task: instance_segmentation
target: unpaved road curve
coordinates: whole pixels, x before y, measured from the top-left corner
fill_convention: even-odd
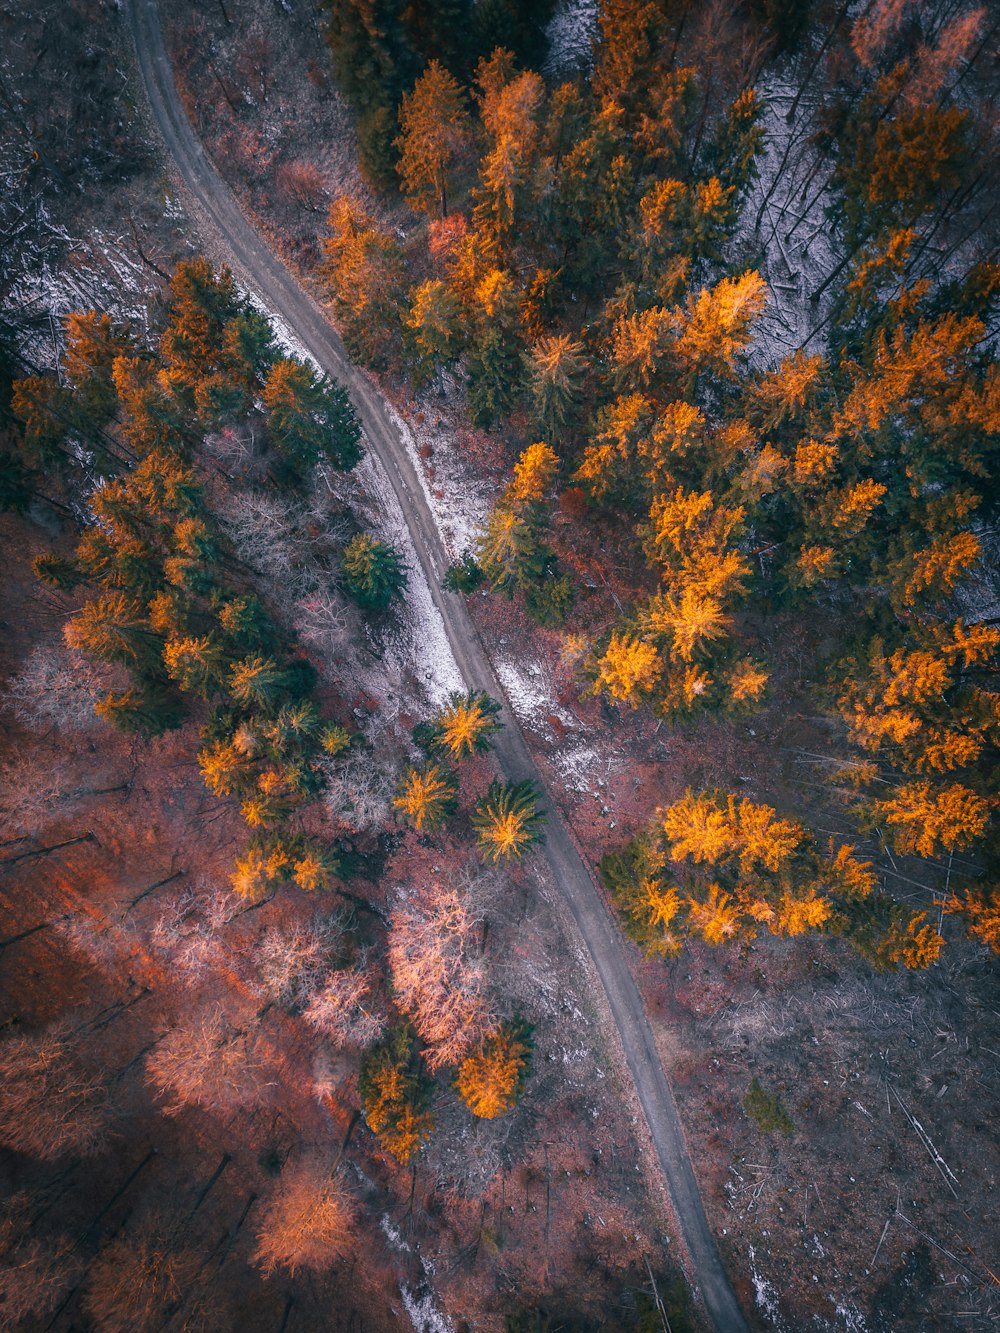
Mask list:
[[[448,563],[440,537],[405,447],[380,396],[349,360],[340,340],[323,313],[248,222],[195,135],[180,102],[163,39],[156,0],[129,0],[128,13],[140,69],[156,124],[202,218],[217,232],[217,248],[228,256],[232,269],[295,334],[317,362],[349,389],[371,447],[387,472],[412,536],[414,547],[443,622],[456,662],[469,687],[484,689],[499,699],[505,697],[460,597],[441,590],[440,581]],[[620,934],[556,810],[551,802],[544,849],[554,878],[576,922],[601,981],[694,1268],[692,1277],[717,1333],[747,1333],[747,1327],[727,1277],[705,1215],[670,1086],[663,1071],[639,993],[630,972]],[[544,790],[545,785],[514,717],[510,714],[495,746],[499,761],[511,780],[532,779]]]

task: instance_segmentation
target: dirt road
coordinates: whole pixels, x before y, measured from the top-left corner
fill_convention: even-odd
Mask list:
[[[213,248],[226,256],[235,274],[285,323],[318,363],[350,390],[370,446],[387,473],[409,527],[417,555],[443,621],[456,662],[469,688],[482,688],[501,700],[505,694],[484,652],[461,598],[441,590],[441,579],[448,563],[438,531],[403,443],[380,396],[351,362],[324,314],[249,223],[192,130],[179,99],[162,34],[156,0],[129,0],[128,15],[153,118],[201,220],[216,232]],[[600,979],[694,1267],[690,1277],[718,1333],[746,1333],[747,1328],[724,1269],[703,1208],[671,1089],[663,1071],[638,990],[629,970],[621,936],[555,808],[550,801],[544,851],[556,882],[573,916]],[[495,750],[506,774],[514,780],[531,779],[544,791],[543,780],[509,708]]]

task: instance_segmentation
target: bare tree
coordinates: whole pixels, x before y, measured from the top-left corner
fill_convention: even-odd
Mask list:
[[[72,1241],[65,1235],[44,1238],[28,1234],[31,1225],[29,1196],[22,1193],[7,1200],[0,1226],[0,1322],[9,1329],[28,1319],[40,1321],[51,1313],[79,1276],[83,1266],[83,1257],[74,1254]]]
[[[355,749],[344,760],[335,760],[324,765],[325,775],[324,802],[333,817],[349,827],[362,832],[379,828],[389,819],[396,785],[396,771],[385,753]]]
[[[87,1154],[95,1151],[104,1143],[112,1111],[104,1075],[87,1073],[73,1054],[71,1034],[64,1023],[36,1036],[8,1036],[0,1045],[0,1143],[13,1150],[50,1161],[68,1152]]]
[[[261,574],[280,583],[284,592],[298,584],[297,564],[299,560],[293,533],[302,516],[295,505],[277,496],[261,491],[229,491],[221,502],[221,519],[241,559]]]
[[[331,588],[321,586],[298,601],[294,609],[293,625],[300,638],[316,650],[325,668],[328,659],[341,657],[358,633],[358,612]]]
[[[307,1023],[338,1046],[368,1047],[378,1040],[385,1028],[385,1018],[374,1009],[371,1003],[371,982],[363,967],[356,966],[329,973],[322,986],[312,997],[302,1014]]]
[[[232,893],[227,890],[196,883],[183,890],[165,903],[150,933],[150,942],[153,948],[166,956],[184,984],[195,987],[230,962],[231,951],[221,933],[241,906]]]
[[[263,932],[254,950],[255,987],[261,996],[270,1002],[305,1003],[320,987],[342,938],[342,925],[336,918],[316,916],[309,922],[269,926]]]
[[[459,1063],[496,1026],[487,1003],[485,970],[480,953],[480,922],[454,888],[437,884],[425,887],[402,901],[391,916],[388,953],[397,1003],[408,1014],[428,1048],[427,1063],[432,1070]]]
[[[97,666],[60,644],[35,647],[18,673],[9,682],[2,696],[5,704],[23,724],[34,730],[58,729],[59,733],[84,731],[99,726],[99,721],[94,712],[94,704],[111,685],[114,673],[106,667]]]
[[[50,756],[33,751],[28,751],[0,768],[0,834],[6,837],[33,836],[54,819],[61,806],[69,807],[82,793],[73,791],[64,765]]]
[[[146,1080],[160,1096],[169,1099],[163,1109],[168,1116],[178,1114],[186,1105],[195,1104],[219,1114],[227,1114],[268,1101],[275,1082],[266,1066],[255,1034],[232,1024],[220,1006],[206,1011],[189,1015],[162,1039],[146,1061]]]
[[[303,1270],[322,1273],[347,1253],[353,1240],[355,1209],[354,1200],[342,1183],[333,1175],[329,1158],[314,1152],[285,1168],[281,1178],[264,1210],[258,1230],[258,1243],[254,1258],[267,1275],[280,1266],[293,1275]]]
[[[323,173],[315,163],[307,160],[296,159],[281,166],[277,172],[277,183],[279,189],[289,202],[299,205],[312,211],[318,211],[330,197],[329,187]]]
[[[134,1235],[119,1235],[106,1246],[90,1265],[84,1303],[86,1310],[102,1333],[158,1333],[183,1303],[189,1286],[199,1268],[199,1255],[179,1243],[176,1228],[147,1218]]]

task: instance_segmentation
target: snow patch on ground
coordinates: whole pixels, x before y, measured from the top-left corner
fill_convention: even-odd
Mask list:
[[[52,223],[40,203],[36,223],[41,237],[35,261],[14,277],[3,306],[22,312],[37,310],[49,315],[49,331],[29,340],[26,352],[41,365],[55,366],[60,337],[57,331],[61,319],[70,312],[93,309],[108,312],[119,321],[130,321],[138,332],[148,328],[148,301],[158,282],[133,256],[127,239],[94,230],[81,240]]]
[[[405,1310],[416,1333],[454,1333],[453,1326],[449,1320],[435,1308],[432,1292],[424,1291],[416,1294],[405,1285],[401,1285],[400,1292]]]
[[[597,0],[564,0],[550,20],[546,32],[549,43],[549,53],[542,71],[548,77],[574,74],[578,70],[589,69],[593,62],[593,42],[597,32],[598,9]]]
[[[595,746],[583,742],[564,748],[554,756],[553,763],[563,778],[567,789],[581,793],[592,793],[597,788],[604,787],[613,775],[620,771],[622,765],[613,758],[601,753]]]
[[[852,1304],[842,1305],[830,1296],[830,1302],[834,1303],[837,1320],[843,1320],[844,1333],[868,1333],[868,1326],[861,1312]]]
[[[484,484],[469,475],[454,437],[444,429],[429,425],[429,418],[434,415],[432,402],[422,403],[425,424],[409,423],[390,404],[385,404],[404,443],[449,558],[455,563],[465,551],[473,549],[478,534],[485,524],[492,498]],[[429,445],[432,452],[430,459],[421,458],[420,449]]]
[[[760,1273],[754,1264],[755,1256],[754,1248],[751,1244],[748,1248],[751,1278],[754,1288],[755,1300],[759,1309],[775,1330],[784,1330],[785,1326],[781,1318],[777,1292],[773,1284]]]
[[[550,719],[554,718],[565,727],[576,727],[576,719],[558,703],[549,673],[541,663],[529,661],[516,665],[504,657],[494,656],[494,665],[511,707],[520,722],[538,732],[547,733],[552,730]]]
[[[401,552],[408,572],[404,601],[392,634],[384,645],[384,662],[402,676],[411,667],[433,704],[444,703],[451,693],[464,691],[466,685],[451,650],[443,620],[434,602],[402,512],[388,478],[378,460],[369,449],[354,472],[366,495],[377,502],[366,506],[365,516],[372,529],[380,539],[388,541]]]
[[[750,263],[762,252],[759,268],[769,287],[770,297],[766,311],[757,326],[751,358],[767,369],[804,344],[812,351],[823,351],[826,344],[826,316],[830,298],[815,304],[811,298],[837,264],[838,250],[833,241],[833,227],[825,212],[833,200],[824,183],[833,163],[817,164],[817,151],[807,139],[814,126],[813,107],[808,95],[801,98],[791,125],[785,120],[799,88],[776,74],[763,77],[756,89],[766,108],[761,122],[766,132],[763,148],[757,159],[758,177],[748,192],[735,236],[737,249],[746,254]],[[758,213],[762,214],[759,229],[755,226]]]
[[[399,1252],[411,1252],[411,1247],[403,1238],[398,1230],[387,1215],[383,1215],[380,1219],[380,1228],[386,1236],[392,1248]]]

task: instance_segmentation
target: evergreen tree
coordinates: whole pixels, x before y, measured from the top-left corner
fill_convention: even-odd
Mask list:
[[[410,93],[404,93],[399,115],[400,135],[396,142],[400,157],[398,171],[408,200],[412,206],[426,212],[438,209],[441,217],[447,217],[449,183],[471,140],[472,124],[460,85],[437,60],[431,60]]]
[[[516,1105],[530,1069],[530,1030],[524,1023],[507,1023],[485,1041],[479,1050],[466,1058],[460,1067],[456,1080],[456,1089],[473,1114],[481,1118],[493,1119],[510,1111]]]
[[[343,551],[342,568],[345,587],[350,595],[363,607],[373,610],[385,610],[393,600],[401,595],[407,581],[406,572],[399,555],[392,546],[367,534],[357,534]]]
[[[472,819],[480,851],[484,858],[496,863],[513,858],[519,860],[528,849],[541,840],[545,817],[538,807],[538,795],[532,782],[525,781],[517,783],[492,782],[487,792],[477,803]]]
[[[325,376],[317,376],[307,365],[292,359],[281,359],[273,362],[261,395],[270,412],[269,425],[271,435],[294,474],[301,476],[321,461],[328,461],[339,470],[350,470],[360,459],[361,427],[345,390],[335,385]]]

